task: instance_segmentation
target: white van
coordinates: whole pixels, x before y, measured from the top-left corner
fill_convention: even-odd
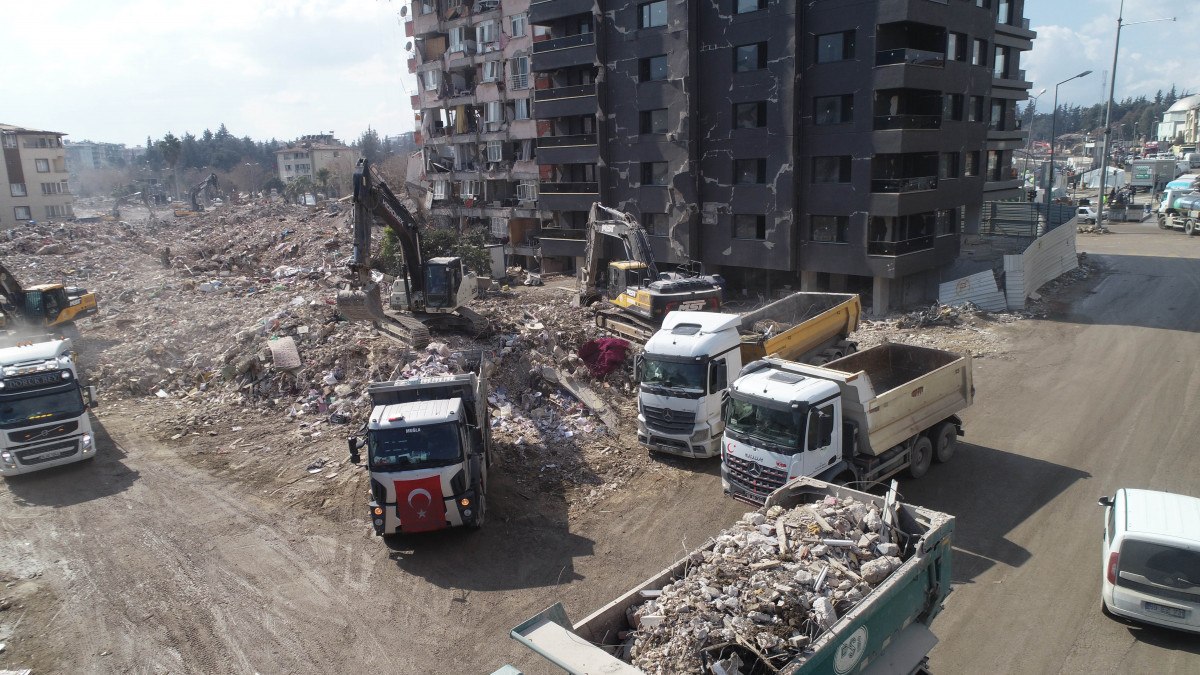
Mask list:
[[[1104,609],[1113,615],[1179,630],[1200,633],[1200,498],[1150,490],[1118,489],[1113,497],[1101,497],[1098,503],[1106,508],[1103,545],[1103,582],[1101,596]]]

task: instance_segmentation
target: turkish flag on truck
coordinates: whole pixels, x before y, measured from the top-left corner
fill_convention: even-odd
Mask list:
[[[419,532],[442,529],[446,526],[445,505],[442,493],[440,474],[417,479],[394,481],[394,486],[398,513],[401,523],[401,532]]]

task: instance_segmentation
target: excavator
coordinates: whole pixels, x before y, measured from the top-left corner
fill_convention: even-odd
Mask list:
[[[95,315],[98,311],[96,294],[83,288],[65,286],[61,284],[41,284],[24,288],[4,266],[0,264],[0,292],[4,297],[0,302],[0,329],[12,330],[24,325],[34,328],[59,328],[68,333],[76,332],[74,322],[85,317]]]
[[[580,288],[579,302],[581,306],[592,304],[606,294],[607,305],[596,314],[596,323],[600,328],[640,342],[647,340],[660,326],[667,312],[678,310],[717,311],[721,306],[722,288],[719,277],[689,271],[659,272],[647,233],[634,216],[594,203],[590,210],[587,226],[585,262]],[[599,287],[599,260],[598,239],[600,235],[616,238],[623,243],[626,259],[609,262],[607,269],[608,283],[604,294]]]
[[[349,266],[352,278],[350,288],[338,291],[337,310],[349,320],[373,321],[385,333],[415,349],[425,347],[430,341],[429,328],[467,331],[478,335],[486,331],[489,322],[484,317],[465,306],[476,294],[478,286],[475,274],[466,272],[460,257],[424,258],[421,248],[420,223],[366,160],[360,158],[353,179],[353,249]],[[398,237],[405,266],[397,283],[393,284],[388,309],[383,308],[380,285],[371,278],[370,259],[372,227],[378,220]]]
[[[215,173],[211,173],[208,177],[201,182],[191,188],[189,193],[190,203],[190,208],[186,209],[174,209],[174,217],[187,217],[205,212],[204,208],[200,203],[198,198],[200,193],[207,188],[211,187],[216,188],[218,185],[218,179]]]

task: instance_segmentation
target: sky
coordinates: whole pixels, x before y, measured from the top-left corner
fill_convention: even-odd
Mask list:
[[[384,136],[413,129],[409,99],[416,82],[407,72],[401,0],[39,0],[35,2],[7,2],[0,25],[0,63],[5,63],[4,95],[0,97],[0,122],[65,132],[72,141],[91,140],[138,145],[169,132],[198,134],[224,123],[235,136],[285,140],[332,130],[341,140],[352,141],[370,126]],[[1053,98],[1054,84],[1086,69],[1095,73],[1059,87],[1059,103],[1090,104],[1106,100],[1104,73],[1111,70],[1118,0],[1027,0],[1025,14],[1038,34],[1033,50],[1021,56],[1035,95],[1044,86],[1050,93],[1041,103],[1045,109]],[[1200,69],[1188,64],[1186,28],[1200,25],[1200,3],[1193,0],[1126,0],[1125,18],[1128,23],[1174,16],[1178,21],[1129,26],[1123,30],[1115,98],[1153,94],[1176,83],[1180,92],[1200,92]]]

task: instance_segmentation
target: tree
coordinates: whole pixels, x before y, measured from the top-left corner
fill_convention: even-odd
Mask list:
[[[328,189],[332,176],[332,172],[327,168],[324,167],[316,172],[315,176],[317,184],[321,192],[327,196],[329,195]]]
[[[359,138],[356,145],[360,155],[366,158],[369,162],[374,163],[378,161],[382,155],[382,145],[378,133],[369,127]]]
[[[295,202],[299,202],[302,198],[304,194],[314,191],[314,186],[312,180],[307,176],[300,176],[288,183],[284,189],[284,196],[290,201]]]
[[[447,256],[460,256],[468,269],[478,272],[490,271],[491,265],[490,256],[486,249],[486,240],[482,228],[460,234],[451,228],[428,228],[422,231],[422,254],[427,258]]]
[[[177,167],[181,157],[182,149],[182,141],[169,131],[156,145],[157,150],[167,165],[172,171],[174,182],[174,191],[176,195],[180,195],[179,179]]]

